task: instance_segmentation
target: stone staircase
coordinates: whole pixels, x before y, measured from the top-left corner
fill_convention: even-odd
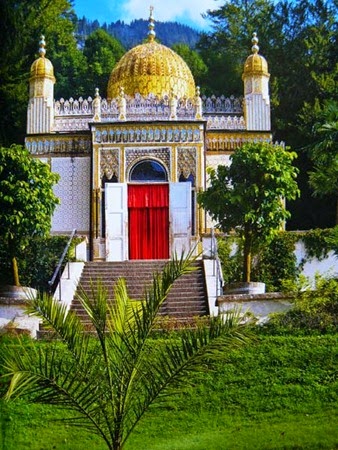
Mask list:
[[[111,262],[86,262],[78,287],[71,305],[70,309],[76,312],[83,322],[89,329],[89,319],[78,298],[78,293],[84,291],[90,295],[92,288],[96,286],[99,279],[108,293],[109,300],[113,301],[113,286],[117,279],[123,277],[126,281],[128,294],[131,299],[142,299],[145,287],[150,284],[153,278],[153,274],[161,271],[166,261],[150,260],[133,260],[135,261]],[[195,271],[178,279],[174,284],[166,300],[162,306],[159,315],[166,318],[173,324],[177,325],[190,322],[195,318],[201,316],[209,315],[204,273],[202,261],[197,261],[193,264],[197,267]]]

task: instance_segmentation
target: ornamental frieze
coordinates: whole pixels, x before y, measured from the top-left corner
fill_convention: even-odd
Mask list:
[[[260,133],[259,135],[255,135],[247,133],[243,133],[239,134],[207,134],[206,141],[206,151],[232,151],[239,147],[247,142],[271,142],[271,137],[270,133]]]
[[[33,137],[26,137],[25,145],[29,152],[34,155],[51,154],[68,154],[72,155],[83,154],[90,154],[91,148],[91,141],[90,136],[66,137],[48,136],[50,137]]]
[[[135,117],[139,117],[143,120],[151,115],[157,117],[164,117],[169,118],[170,113],[169,102],[169,97],[167,96],[160,98],[152,94],[144,97],[136,93],[134,97],[130,97],[126,95],[126,103],[127,113]],[[203,113],[211,114],[215,113],[232,114],[242,114],[243,110],[243,97],[237,98],[233,96],[227,97],[223,96],[217,97],[213,95],[211,97],[201,96]],[[56,117],[68,116],[93,115],[93,97],[75,99],[71,97],[70,99],[61,99],[54,102],[54,113]],[[118,117],[118,97],[111,100],[101,98],[101,114],[110,119]],[[183,98],[178,100],[178,109],[179,115],[186,117],[194,117],[194,99],[187,99]]]
[[[102,128],[96,129],[94,139],[95,143],[145,143],[168,142],[172,143],[191,142],[202,142],[203,138],[203,134],[199,127],[191,127],[171,126],[163,127],[153,126],[155,127],[148,126],[140,127]]]

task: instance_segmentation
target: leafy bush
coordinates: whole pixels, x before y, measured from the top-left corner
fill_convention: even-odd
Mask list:
[[[50,236],[48,237],[39,237],[31,238],[29,246],[22,250],[18,256],[18,261],[21,283],[22,285],[29,286],[44,292],[48,291],[49,287],[48,282],[51,278],[70,236]],[[0,284],[10,284],[11,276],[11,263],[0,242]],[[65,259],[64,263],[68,262],[68,257],[74,254],[74,247],[80,240],[73,240],[71,249]]]
[[[293,285],[299,278],[301,266],[297,266],[297,259],[295,253],[295,245],[297,241],[301,241],[305,244],[306,255],[301,264],[304,264],[308,259],[315,258],[320,260],[326,257],[329,251],[334,251],[338,256],[338,226],[328,229],[317,229],[299,233],[282,231],[277,234],[268,245],[261,247],[259,252],[255,257],[253,262],[252,279],[257,281],[261,281],[265,283],[267,292],[282,291],[286,283]],[[240,238],[235,236],[226,236],[218,238],[218,254],[221,261],[225,283],[241,281],[241,261],[243,249]]]
[[[296,282],[299,275],[299,270],[295,253],[295,244],[298,237],[294,234],[285,232],[281,232],[276,235],[269,245],[264,247],[261,251],[258,257],[257,263],[254,270],[254,275],[255,279],[263,281],[266,285],[266,289],[268,292],[281,291],[285,282],[287,281],[292,283]]]
[[[307,258],[316,258],[320,260],[326,257],[329,251],[332,250],[338,255],[338,226],[333,228],[323,229],[315,229],[307,231],[303,233],[299,234],[299,238],[304,242],[306,250],[306,254]]]
[[[296,256],[294,252],[297,235],[286,232],[279,232],[273,239],[270,244],[263,247],[255,258],[253,266],[252,279],[261,281],[265,283],[267,292],[280,291],[285,281],[294,283],[298,277],[299,271],[297,265]],[[242,246],[239,238],[231,236],[218,239],[218,254],[221,261],[223,272],[223,276],[225,283],[241,281],[241,274]]]
[[[277,331],[290,332],[300,330],[304,330],[306,333],[310,331],[329,332],[335,332],[338,328],[338,279],[334,278],[325,278],[317,275],[314,289],[308,288],[304,290],[298,288],[295,299],[293,308],[285,313],[274,314],[266,326],[270,331]]]
[[[217,249],[219,258],[221,262],[222,269],[224,282],[226,284],[233,282],[241,281],[242,277],[242,246],[239,238],[235,237],[231,237],[219,237],[217,240]]]

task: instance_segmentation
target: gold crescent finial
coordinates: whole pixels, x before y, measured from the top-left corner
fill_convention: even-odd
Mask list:
[[[148,35],[148,42],[154,42],[156,35],[155,31],[154,30],[155,26],[154,23],[153,13],[154,7],[152,6],[150,6],[150,13],[148,29],[149,30]]]

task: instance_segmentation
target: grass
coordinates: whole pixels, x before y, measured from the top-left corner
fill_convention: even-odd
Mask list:
[[[211,450],[244,449],[338,449],[338,350],[338,335],[318,336],[260,336],[254,344],[240,350],[233,350],[207,372],[196,376],[192,381],[193,386],[176,395],[165,408],[152,407],[137,428],[126,446],[126,450]],[[55,421],[65,417],[65,413],[44,405],[32,405],[21,400],[6,404],[0,402],[0,450],[66,450],[77,450],[89,448],[93,450],[105,450],[104,446],[97,437],[88,435],[79,429],[70,428],[63,422]]]

